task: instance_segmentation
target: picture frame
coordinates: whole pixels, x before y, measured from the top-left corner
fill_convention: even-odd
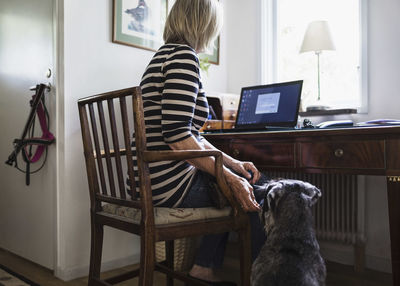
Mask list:
[[[199,54],[199,57],[202,59],[208,59],[208,63],[219,65],[219,59],[220,41],[220,37],[219,35],[215,41],[214,40],[214,45],[213,50],[209,53],[203,53]]]
[[[163,43],[163,39],[162,37],[168,9],[168,0],[113,0],[113,25],[112,42],[152,51],[156,51]]]

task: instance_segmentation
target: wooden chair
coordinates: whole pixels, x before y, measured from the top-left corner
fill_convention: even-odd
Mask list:
[[[250,234],[248,216],[243,212],[234,198],[224,179],[222,171],[222,154],[218,151],[201,151],[197,150],[179,151],[147,151],[142,100],[140,86],[109,92],[81,99],[78,102],[90,198],[91,230],[91,249],[89,279],[88,285],[112,285],[139,275],[139,285],[152,285],[154,270],[167,274],[167,286],[173,285],[173,279],[179,279],[190,285],[206,285],[197,281],[182,273],[173,270],[173,241],[179,238],[231,231],[236,231],[239,235],[240,245],[241,285],[250,285],[251,256],[250,251]],[[156,161],[169,160],[182,160],[210,156],[215,157],[218,184],[231,205],[230,210],[214,210],[213,215],[201,216],[205,209],[193,209],[198,214],[194,216],[194,220],[185,220],[181,222],[168,221],[158,225],[154,212],[161,208],[153,207],[148,163]],[[100,279],[100,273],[104,226],[108,226],[140,236],[140,267],[128,273],[104,280]],[[156,241],[166,241],[166,260],[158,264],[155,260],[155,245]],[[135,186],[133,159],[133,151],[131,145],[131,136],[135,130],[137,165],[140,184]],[[124,214],[130,211],[135,213],[135,219]],[[109,211],[110,207],[122,211],[113,213]],[[133,195],[127,194],[127,185]],[[136,186],[139,190],[139,196],[136,196]],[[130,128],[134,120],[134,130]]]

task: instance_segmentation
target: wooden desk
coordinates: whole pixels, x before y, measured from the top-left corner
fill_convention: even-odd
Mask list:
[[[365,127],[322,130],[305,130],[262,132],[234,133],[221,133],[203,134],[208,141],[224,152],[240,160],[252,161],[260,170],[289,171],[308,173],[333,173],[386,176],[389,213],[393,281],[395,286],[400,286],[400,126],[391,126],[387,127]]]

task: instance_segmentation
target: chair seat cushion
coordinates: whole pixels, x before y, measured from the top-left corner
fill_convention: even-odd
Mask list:
[[[217,209],[212,207],[202,208],[176,208],[154,207],[154,216],[156,225],[184,222],[200,220],[223,217],[229,216],[231,212],[231,207],[226,207],[222,209]],[[132,219],[134,223],[140,223],[141,215],[141,211],[137,209],[128,207],[121,206],[113,204],[104,204],[103,207],[103,212],[110,214]]]

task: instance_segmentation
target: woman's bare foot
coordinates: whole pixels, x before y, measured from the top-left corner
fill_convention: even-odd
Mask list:
[[[215,282],[221,281],[222,280],[217,277],[216,277],[214,273],[212,268],[199,266],[199,265],[194,264],[189,273],[189,275],[195,278],[201,279],[206,281]]]

